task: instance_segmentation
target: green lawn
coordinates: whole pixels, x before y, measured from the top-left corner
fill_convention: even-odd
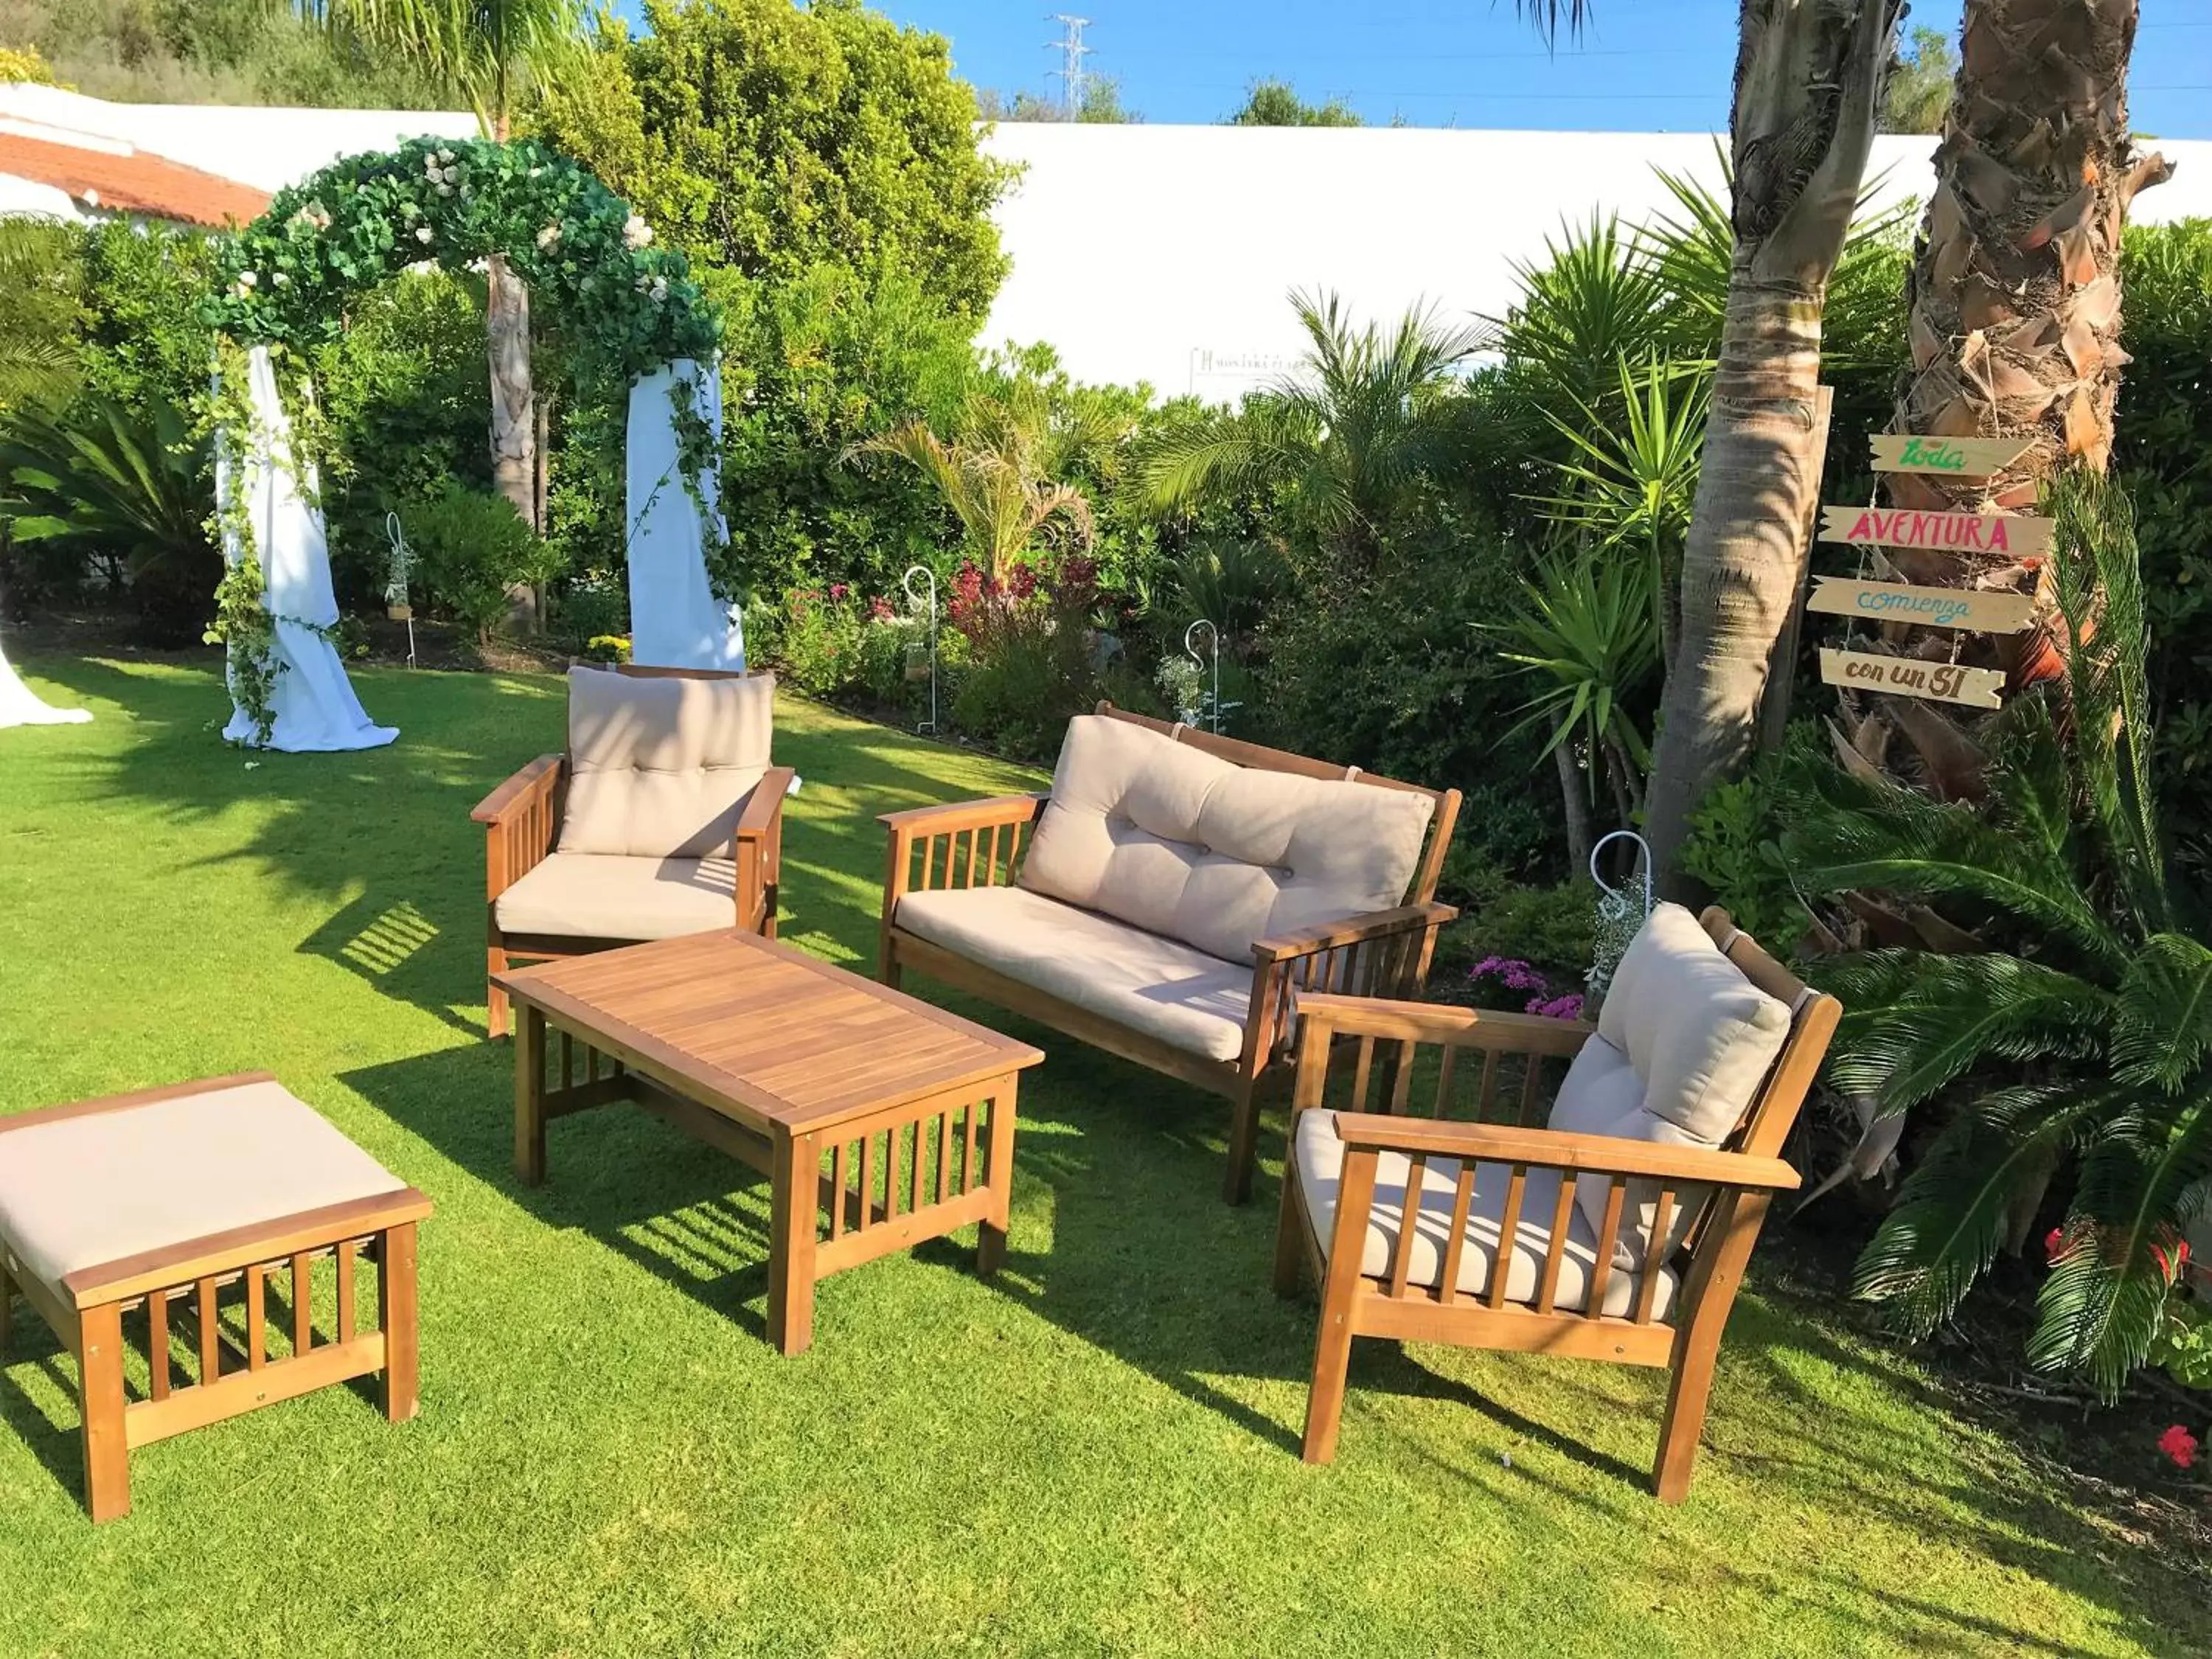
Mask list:
[[[558,681],[375,671],[359,676],[367,707],[404,734],[381,752],[247,760],[216,739],[227,706],[209,668],[48,658],[26,665],[33,685],[94,708],[94,725],[0,732],[0,1111],[236,1069],[267,1066],[440,1207],[422,1237],[422,1417],[394,1429],[356,1392],[336,1389],[148,1449],[134,1459],[135,1514],[97,1532],[83,1518],[65,1356],[21,1311],[0,1396],[0,1654],[1476,1654],[2205,1653],[2212,1623],[2190,1587],[2128,1536],[2070,1511],[2004,1443],[1953,1415],[1923,1376],[1827,1309],[1756,1278],[1730,1328],[1696,1489],[1680,1510],[1646,1495],[1663,1379],[1620,1368],[1376,1345],[1356,1357],[1339,1462],[1317,1471],[1295,1456],[1315,1313],[1268,1290],[1275,1159],[1249,1208],[1220,1204],[1222,1105],[1013,1021],[1053,1057],[1025,1082],[1010,1266],[987,1286],[949,1244],[884,1261],[823,1286],[813,1351],[786,1361],[763,1341],[763,1187],[640,1113],[597,1112],[553,1127],[549,1184],[524,1192],[510,1176],[509,1050],[480,1040],[482,844],[467,808],[523,759],[560,745]],[[876,921],[882,810],[1028,785],[1018,770],[787,702],[778,751],[807,779],[787,831],[785,938],[865,969]]]

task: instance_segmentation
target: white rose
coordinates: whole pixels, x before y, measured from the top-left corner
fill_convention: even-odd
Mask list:
[[[426,225],[417,228],[416,234],[418,240],[425,244],[431,242],[434,235],[432,228]]]
[[[441,198],[450,197],[453,192],[452,185],[441,182],[436,187],[437,192]]]
[[[283,286],[289,283],[289,275],[279,270],[272,275],[272,283],[277,286]]]
[[[437,153],[437,158],[442,163],[451,163],[454,158],[454,153],[449,149],[441,149]]]
[[[258,285],[258,276],[256,272],[249,270],[241,273],[239,278],[240,287],[246,289],[252,289]]]
[[[633,251],[641,249],[652,242],[653,232],[640,216],[633,214],[628,219],[623,228],[623,239],[627,246]]]
[[[668,293],[668,285],[665,278],[656,278],[651,288],[651,295],[654,303],[662,303],[665,301]]]
[[[549,223],[536,234],[536,246],[542,251],[548,249],[560,240],[561,230],[558,223]]]

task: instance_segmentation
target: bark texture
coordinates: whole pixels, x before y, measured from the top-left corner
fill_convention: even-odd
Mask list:
[[[1817,380],[1825,295],[1857,202],[1893,46],[1896,0],[1744,0],[1732,119],[1734,264],[1697,499],[1683,556],[1681,638],[1665,692],[1645,825],[1662,887],[1674,888],[1673,864],[1692,814],[1712,786],[1741,767],[1755,746],[1772,653],[1802,591],[1821,464]]]
[[[487,313],[491,412],[490,434],[494,487],[533,528],[538,525],[535,457],[536,437],[530,355],[529,296],[526,289],[501,257],[488,259]],[[524,632],[534,629],[537,607],[534,595],[526,586],[510,589],[511,623]]]
[[[2171,176],[2164,157],[2137,153],[2128,136],[2126,82],[2139,0],[1968,0],[1959,72],[1908,284],[1911,360],[1890,430],[1943,436],[2021,438],[2033,447],[2005,473],[1984,481],[1911,474],[1887,474],[1888,498],[1895,506],[1970,512],[2033,510],[2043,480],[2063,466],[2107,467],[2122,365],[2119,252],[2127,206],[2138,191]],[[1842,728],[1856,753],[1952,798],[1979,793],[1983,754],[1972,735],[1988,716],[1855,694],[1844,698]],[[1918,584],[2041,592],[2048,617],[2048,580],[2021,561],[1890,550],[1871,574]],[[1964,640],[1960,659],[2007,670],[2014,691],[2061,671],[2057,635],[2041,621],[2026,634]],[[1917,629],[1890,629],[1895,649],[1948,656],[1954,642]]]

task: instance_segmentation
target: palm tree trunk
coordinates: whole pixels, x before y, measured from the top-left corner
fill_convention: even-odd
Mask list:
[[[2043,480],[2066,465],[2106,468],[2121,369],[2119,247],[2126,210],[2136,192],[2171,176],[2164,157],[2135,152],[2127,124],[2126,77],[2137,20],[2137,0],[2055,6],[2045,0],[1968,0],[1959,72],[1908,285],[1912,372],[1902,387],[1891,431],[1943,436],[2019,438],[2033,448],[1996,479],[1972,480],[1921,474],[1888,474],[1888,499],[1898,507],[1958,511],[2033,510]],[[1966,567],[1955,556],[1897,550],[1887,556],[1901,578],[1924,585],[2030,588],[2037,578],[2021,566]],[[2062,665],[2056,635],[2040,629],[1991,641],[1968,640],[1966,659],[2008,669],[2016,688],[2056,674]],[[1929,752],[1905,724],[1907,744],[1889,748],[1921,781],[1952,793],[1968,782],[1953,775],[1959,745],[1935,726],[1968,735],[1986,718],[1945,708],[1937,722],[1916,721],[1948,752]],[[1847,702],[1847,725],[1874,718],[1899,726],[1883,698]]]
[[[1571,871],[1578,873],[1587,867],[1593,850],[1589,805],[1581,770],[1573,756],[1571,741],[1563,739],[1552,750],[1561,788]]]
[[[1897,0],[1742,0],[1732,135],[1735,250],[1699,483],[1683,561],[1681,633],[1664,694],[1644,830],[1661,882],[1667,884],[1690,817],[1711,787],[1741,767],[1753,750],[1774,647],[1802,592],[1821,464],[1817,383],[1825,295],[1856,204],[1893,46]]]
[[[537,485],[537,439],[530,347],[529,294],[502,257],[493,255],[487,261],[487,325],[491,410],[490,439],[494,487],[534,529],[543,530]],[[527,586],[510,590],[510,620],[519,631],[534,631],[538,620],[536,597]],[[508,122],[503,112],[495,125],[495,137],[503,143],[508,137]]]

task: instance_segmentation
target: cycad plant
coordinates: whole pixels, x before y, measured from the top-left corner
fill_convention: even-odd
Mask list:
[[[2145,1358],[2179,1263],[2178,1235],[2212,1199],[2212,950],[2185,919],[2160,839],[2153,781],[2142,592],[2130,508],[2120,493],[2079,474],[2052,486],[2058,546],[2050,566],[2069,651],[2061,687],[2026,696],[2002,716],[1989,804],[1944,803],[1893,782],[1842,744],[1843,767],[1808,757],[1790,768],[1793,827],[1782,838],[1785,857],[1808,892],[1883,891],[1916,906],[1940,905],[1984,948],[1956,953],[1886,947],[1842,959],[1826,976],[1847,1008],[1831,1076],[1841,1088],[1869,1094],[1887,1115],[1942,1098],[1954,1109],[1860,1262],[1857,1292],[1892,1305],[1908,1330],[1923,1334],[1947,1319],[2049,1183],[2072,1177],[2065,1218],[2029,1352],[2039,1368],[2081,1371],[2109,1395]]]
[[[1134,459],[1132,489],[1143,508],[1158,513],[1180,512],[1257,489],[1280,489],[1332,567],[1352,576],[1371,570],[1392,515],[1422,480],[1447,471],[1461,452],[1459,425],[1448,392],[1450,373],[1479,343],[1474,331],[1443,325],[1432,309],[1410,308],[1388,333],[1373,322],[1356,326],[1337,295],[1290,295],[1309,347],[1299,372],[1247,398],[1243,407],[1165,430]]]

